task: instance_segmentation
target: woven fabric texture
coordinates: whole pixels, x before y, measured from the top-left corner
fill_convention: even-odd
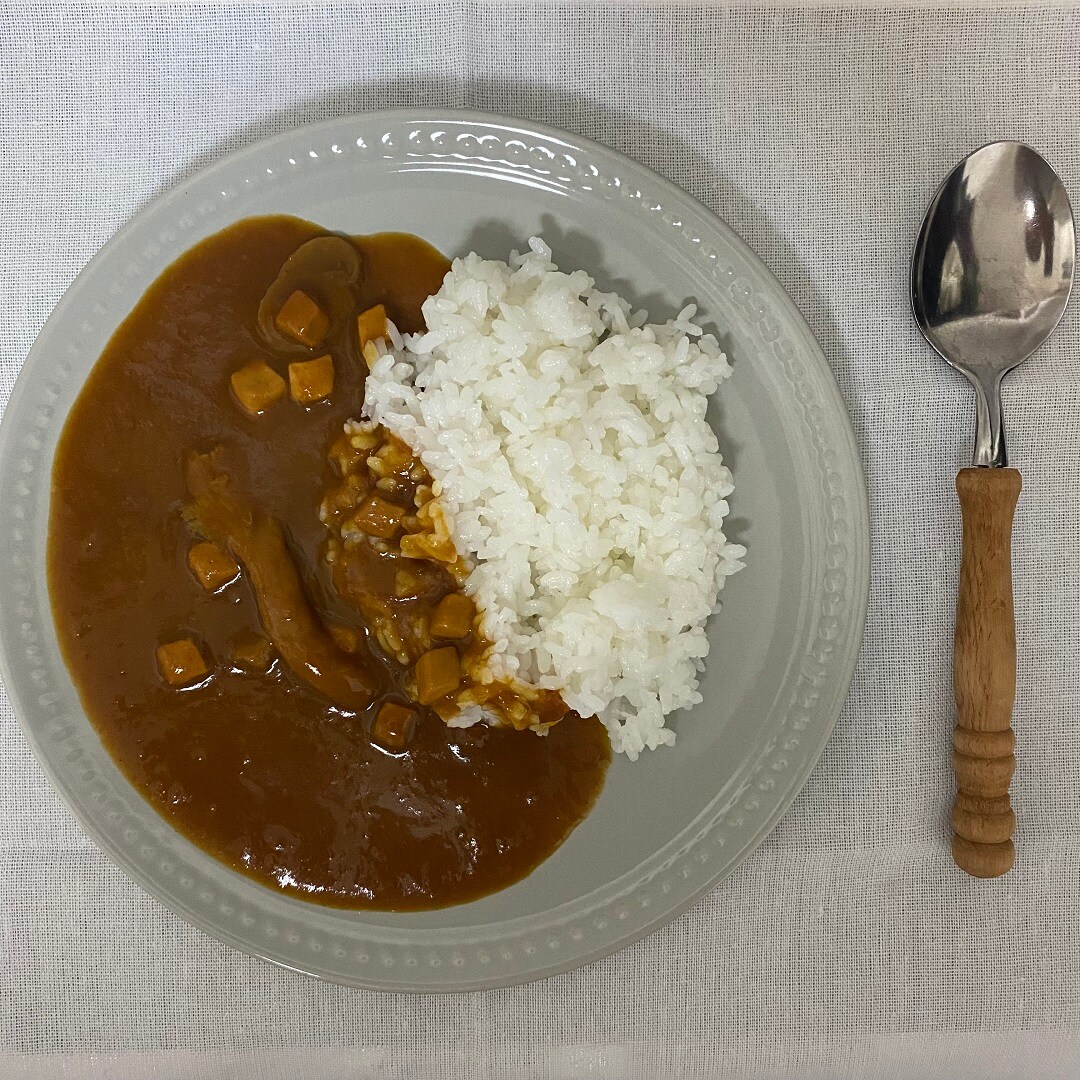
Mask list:
[[[782,824],[734,876],[667,929],[589,968],[522,988],[458,997],[386,997],[333,987],[248,959],[193,930],[137,890],[88,842],[43,777],[0,693],[0,1072],[11,1077],[489,1077],[493,1078],[1077,1076],[1080,1068],[1080,303],[1074,303],[1053,341],[1006,383],[1010,456],[1025,478],[1016,520],[1014,565],[1020,668],[1016,702],[1018,865],[1004,880],[976,882],[953,868],[947,846],[952,621],[960,537],[953,478],[971,454],[973,398],[919,338],[907,307],[908,263],[918,224],[938,181],[969,149],[997,137],[1028,140],[1058,168],[1080,208],[1080,6],[807,8],[426,0],[348,4],[64,4],[0,2],[0,403],[4,403],[36,333],[80,267],[145,202],[234,148],[299,124],[357,111],[403,105],[466,106],[543,120],[619,148],[671,178],[729,221],[781,279],[820,339],[850,408],[868,476],[873,518],[873,579],[866,636],[852,690],[823,759]]]

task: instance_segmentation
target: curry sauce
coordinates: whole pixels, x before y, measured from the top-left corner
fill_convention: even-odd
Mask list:
[[[476,646],[452,578],[421,570],[403,603],[426,636],[417,650],[388,648],[380,613],[402,603],[400,566],[422,567],[377,547],[342,562],[342,525],[323,506],[359,463],[341,458],[343,425],[360,413],[367,367],[355,317],[380,305],[403,333],[423,329],[421,303],[440,286],[448,262],[420,239],[399,233],[343,239],[296,218],[246,219],[199,244],[164,272],[113,336],[70,412],[55,459],[48,550],[49,583],[61,647],[88,714],[117,763],[153,806],[190,839],[229,865],[269,885],[333,906],[410,910],[465,902],[509,885],[547,858],[588,811],[603,783],[610,747],[600,722],[568,715],[543,738],[508,728],[449,728],[439,719],[436,690],[416,691],[422,662],[433,669],[424,686],[439,689],[445,650],[465,658]],[[385,484],[364,496],[386,519],[413,513]],[[373,500],[386,491],[387,510]]]

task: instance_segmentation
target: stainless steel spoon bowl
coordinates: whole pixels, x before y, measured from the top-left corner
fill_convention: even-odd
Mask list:
[[[911,301],[915,319],[927,340],[947,362],[965,375],[975,387],[977,404],[974,466],[1000,467],[1007,464],[1000,398],[1001,378],[1033,353],[1053,331],[1066,308],[1072,284],[1075,256],[1074,224],[1067,192],[1053,168],[1033,149],[1018,142],[995,142],[976,150],[954,169],[931,202],[917,243],[912,266]]]
[[[911,281],[911,307],[922,334],[945,360],[969,379],[976,392],[976,432],[973,468],[962,470],[956,479],[963,515],[962,559],[957,601],[954,678],[958,722],[953,737],[957,795],[953,811],[953,852],[959,866],[976,876],[998,876],[1013,866],[1015,817],[1008,792],[1015,764],[1011,716],[1015,690],[1016,656],[1011,577],[1011,528],[1021,475],[1007,466],[1000,392],[1002,377],[1033,353],[1057,326],[1070,296],[1075,260],[1074,222],[1065,188],[1051,166],[1033,149],[1016,142],[995,142],[973,152],[952,171],[930,205],[914,253]]]

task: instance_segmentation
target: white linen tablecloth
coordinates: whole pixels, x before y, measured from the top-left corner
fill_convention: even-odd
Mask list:
[[[1054,340],[1007,383],[1006,404],[1012,462],[1024,472],[1014,551],[1020,668],[1016,707],[1018,862],[1004,880],[975,882],[952,867],[947,846],[952,616],[959,549],[954,476],[970,455],[972,395],[918,338],[907,307],[908,262],[918,223],[938,181],[966,151],[997,136],[1027,139],[1059,169],[1080,209],[1080,6],[845,8],[416,0],[385,4],[180,5],[0,3],[0,402],[4,402],[37,331],[73,277],[102,243],[149,199],[233,148],[298,124],[366,109],[419,104],[485,108],[557,124],[625,151],[679,183],[730,222],[781,278],[822,343],[852,413],[868,475],[873,517],[873,582],[865,641],[851,693],[824,757],[779,829],[728,881],[667,929],[589,968],[522,988],[457,997],[389,997],[337,988],[247,958],[193,930],[134,887],[87,841],[41,774],[0,694],[0,1075],[7,1077],[548,1077],[1063,1077],[1080,1075],[1080,309],[1075,302]]]

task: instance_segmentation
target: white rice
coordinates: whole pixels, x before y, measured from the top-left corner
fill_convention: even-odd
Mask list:
[[[561,692],[567,704],[582,715],[598,715],[608,728],[614,749],[629,755],[675,741],[664,716],[699,702],[698,677],[709,649],[704,627],[726,577],[740,568],[745,548],[727,542],[721,528],[733,484],[705,415],[708,397],[731,370],[717,342],[693,323],[693,306],[665,325],[651,325],[616,295],[599,292],[586,272],[559,273],[545,243],[533,237],[529,251],[504,263],[470,255],[455,261],[440,290],[423,305],[428,332],[410,336],[376,362],[367,383],[365,412],[413,446],[430,472],[458,549],[475,563],[466,587],[482,613],[484,633],[494,644],[489,664],[494,677],[515,677]]]

